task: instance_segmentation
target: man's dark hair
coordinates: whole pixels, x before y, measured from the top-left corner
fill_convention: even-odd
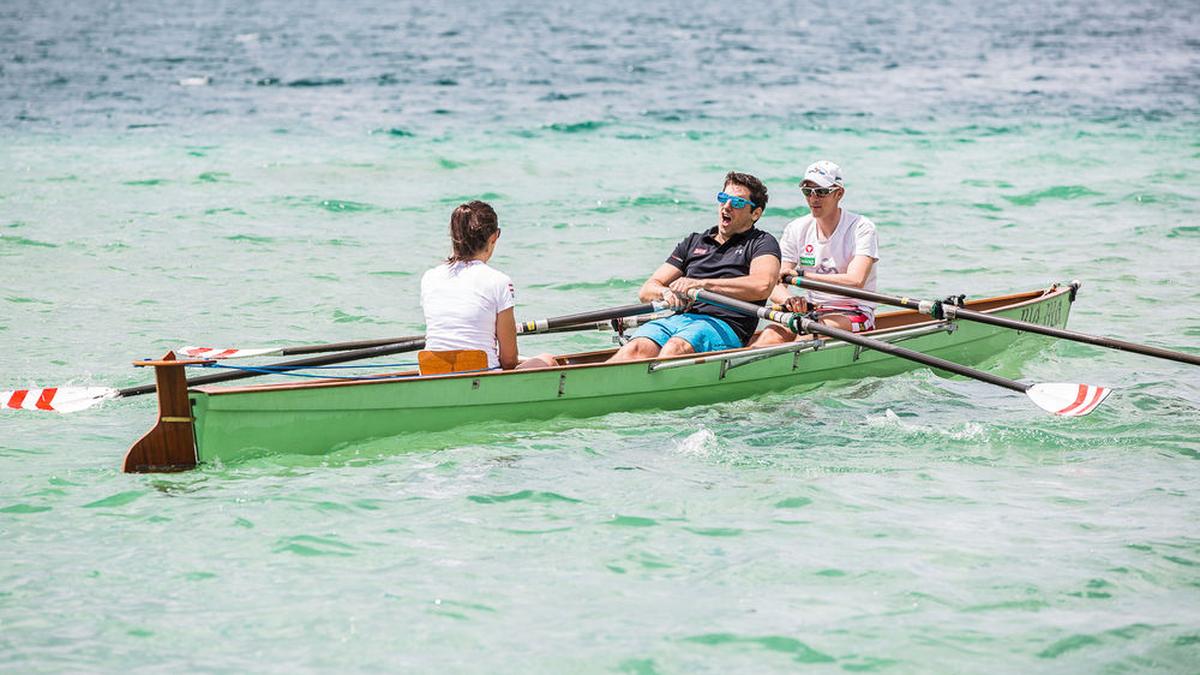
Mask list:
[[[757,207],[765,209],[768,201],[768,192],[766,186],[756,177],[750,174],[731,171],[725,176],[724,185],[734,184],[745,188],[750,191],[750,199]]]
[[[450,221],[450,230],[453,251],[447,262],[465,261],[472,258],[486,248],[489,237],[498,230],[498,218],[493,208],[485,202],[476,200],[459,205],[452,214]]]

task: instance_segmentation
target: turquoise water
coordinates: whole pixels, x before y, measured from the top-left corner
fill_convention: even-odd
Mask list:
[[[304,344],[420,333],[419,275],[445,254],[448,212],[469,197],[492,201],[505,231],[494,263],[516,281],[520,318],[531,319],[632,302],[638,286],[684,234],[712,224],[721,177],[732,168],[759,174],[772,193],[763,226],[776,234],[805,208],[795,184],[809,161],[830,157],[847,171],[847,207],[872,217],[881,234],[880,289],[918,296],[993,295],[1081,279],[1071,328],[1198,352],[1196,258],[1200,248],[1200,32],[1190,8],[1124,3],[819,7],[774,2],[747,13],[716,3],[630,8],[615,3],[404,6],[317,3],[163,7],[139,2],[86,11],[68,3],[12,3],[0,17],[0,390],[31,385],[131,386],[147,381],[129,362],[184,345]],[[0,412],[0,670],[18,672],[155,669],[512,672],[1195,672],[1200,659],[1200,371],[1193,367],[1029,336],[982,367],[1024,381],[1090,382],[1118,390],[1086,419],[1054,419],[1007,391],[922,370],[696,408],[374,439],[320,458],[284,455],[175,475],[129,476],[117,470],[123,451],[153,423],[154,400],[134,397],[68,416]],[[611,343],[600,333],[529,337],[525,352],[596,350]]]

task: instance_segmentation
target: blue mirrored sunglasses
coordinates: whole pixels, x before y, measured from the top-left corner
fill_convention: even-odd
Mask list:
[[[744,208],[747,204],[754,208],[758,206],[753,202],[747,199],[730,195],[723,192],[717,193],[717,199],[718,203],[723,204],[729,202],[732,208],[739,209]]]

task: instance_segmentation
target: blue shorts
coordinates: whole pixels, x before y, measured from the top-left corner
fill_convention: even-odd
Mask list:
[[[639,327],[632,337],[636,338],[640,337],[653,340],[661,349],[671,337],[677,337],[688,342],[697,353],[738,348],[742,347],[742,342],[730,326],[721,319],[699,314],[677,314],[672,316],[652,321]]]

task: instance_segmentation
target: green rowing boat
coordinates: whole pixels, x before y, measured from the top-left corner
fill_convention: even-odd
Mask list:
[[[485,422],[539,420],[561,416],[588,417],[619,411],[679,408],[735,400],[763,393],[833,380],[892,375],[917,367],[913,362],[882,352],[823,337],[805,336],[798,342],[761,348],[748,348],[672,358],[607,364],[612,349],[559,356],[559,367],[536,370],[461,373],[429,376],[407,371],[372,380],[326,380],[246,386],[199,386],[187,389],[182,366],[197,362],[171,359],[138,363],[156,368],[160,412],[158,424],[131,448],[125,457],[125,472],[178,471],[213,461],[230,462],[273,453],[321,454],[364,440],[413,432],[438,431]],[[911,309],[878,314],[876,330],[862,335],[963,364],[975,364],[1008,348],[1020,333],[984,323],[933,319]],[[1065,327],[1078,284],[965,302],[974,311],[1055,328]]]

